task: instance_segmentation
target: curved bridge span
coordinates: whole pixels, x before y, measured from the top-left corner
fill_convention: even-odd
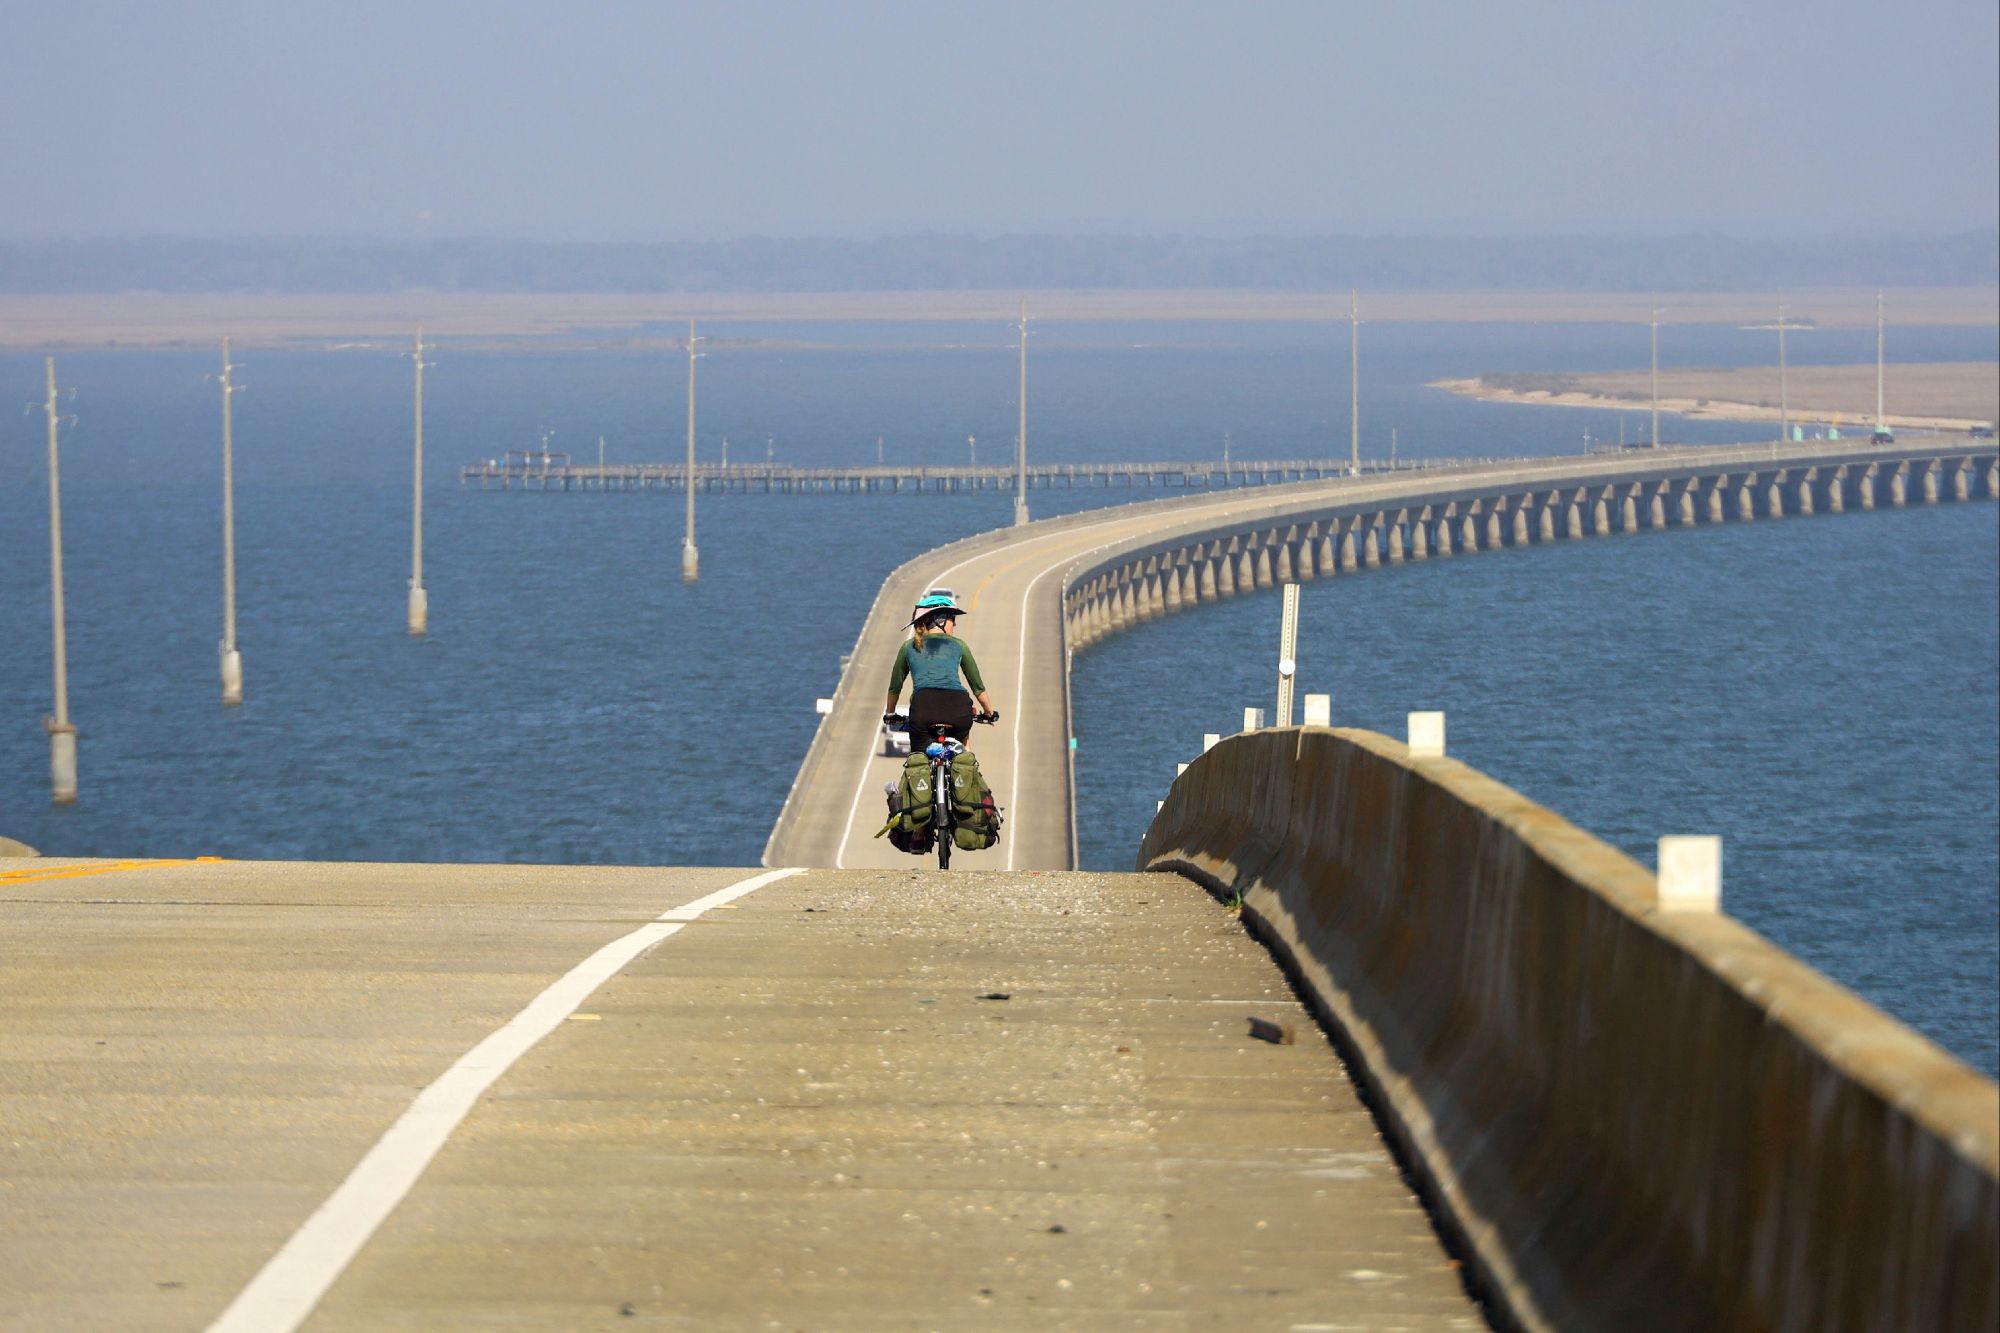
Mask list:
[[[1343,576],[1379,565],[1612,534],[2000,495],[2000,466],[1991,442],[1930,439],[1883,446],[1820,441],[1517,460],[1338,478],[1090,511],[976,536],[920,555],[893,571],[880,590],[766,847],[765,864],[891,869],[911,862],[875,835],[884,819],[883,786],[897,775],[898,761],[881,754],[877,731],[887,672],[911,605],[926,586],[951,586],[971,614],[967,629],[1004,722],[972,737],[984,771],[1009,819],[1001,845],[970,864],[989,869],[1066,869],[1076,863],[1068,670],[1069,654],[1140,620],[1281,582]]]

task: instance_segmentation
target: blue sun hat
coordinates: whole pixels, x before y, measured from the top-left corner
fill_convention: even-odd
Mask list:
[[[931,618],[942,612],[953,618],[966,614],[955,602],[951,596],[940,594],[930,594],[920,599],[915,605],[909,627],[914,627],[920,622]]]

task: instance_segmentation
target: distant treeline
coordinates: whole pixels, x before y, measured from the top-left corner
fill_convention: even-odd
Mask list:
[[[374,293],[395,291],[620,293],[915,290],[1236,288],[1284,291],[1534,289],[1582,291],[1729,291],[1838,286],[1952,286],[2000,284],[2000,230],[1941,235],[1873,234],[1776,241],[1703,234],[1657,237],[1556,236],[1483,238],[1342,236],[1226,239],[1164,236],[972,236],[923,234],[872,240],[750,238],[723,242],[563,243],[471,239],[384,241],[307,238],[223,239],[151,238],[0,242],[0,290],[11,293],[184,292]]]

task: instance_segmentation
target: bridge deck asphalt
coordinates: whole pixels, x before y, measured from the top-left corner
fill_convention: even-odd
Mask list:
[[[1266,956],[1212,898],[1170,876],[924,872],[805,871],[711,907],[613,972],[493,1083],[305,1308],[307,1328],[1466,1328],[1481,1322],[1333,1055]],[[43,1329],[206,1328],[338,1188],[424,1089],[592,952],[756,872],[552,867],[109,863],[0,861],[0,1326]],[[1293,1046],[1250,1039],[1251,1016],[1295,1026]]]

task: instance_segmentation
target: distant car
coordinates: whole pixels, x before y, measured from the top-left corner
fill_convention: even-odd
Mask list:
[[[906,756],[912,751],[908,730],[895,729],[885,722],[880,727],[880,754],[887,756]]]
[[[1871,442],[1878,445],[1893,444],[1895,439],[1893,431],[1885,427],[1877,427],[1871,437]]]
[[[1969,437],[1990,439],[1995,438],[1995,426],[1993,422],[1974,424],[1968,428]]]

